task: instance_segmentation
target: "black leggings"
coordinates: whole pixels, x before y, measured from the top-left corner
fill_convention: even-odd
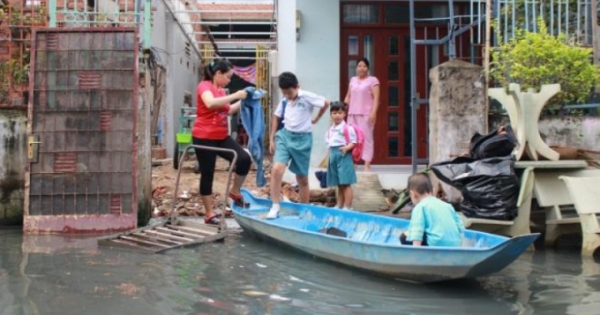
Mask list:
[[[195,148],[196,157],[197,157],[200,169],[201,176],[200,183],[200,196],[208,196],[212,195],[212,186],[213,182],[217,156],[220,156],[230,162],[233,160],[233,154],[226,152],[218,152]],[[217,148],[232,149],[236,151],[237,155],[237,163],[235,171],[238,176],[246,176],[249,172],[251,165],[251,156],[236,142],[229,136],[222,140],[214,140],[193,138],[193,144],[213,147]]]

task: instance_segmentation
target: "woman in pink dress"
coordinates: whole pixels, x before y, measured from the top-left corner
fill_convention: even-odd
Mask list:
[[[364,171],[371,171],[371,162],[373,158],[374,146],[374,128],[379,104],[380,92],[379,80],[375,77],[369,75],[369,62],[366,58],[362,58],[357,62],[356,75],[350,81],[348,92],[345,98],[345,104],[349,106],[348,117],[348,123],[357,125],[363,130],[365,139],[362,158],[365,166]]]

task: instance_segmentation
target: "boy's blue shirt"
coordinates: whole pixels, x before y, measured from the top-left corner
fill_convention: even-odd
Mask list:
[[[422,241],[425,233],[427,236],[427,244],[430,246],[461,246],[464,230],[464,226],[460,217],[451,205],[432,196],[429,196],[419,201],[412,211],[410,224],[407,233],[407,241]]]

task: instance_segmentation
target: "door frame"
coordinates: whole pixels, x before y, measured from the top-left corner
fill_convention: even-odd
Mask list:
[[[350,70],[348,65],[351,60],[357,60],[364,56],[364,36],[372,35],[374,47],[374,60],[369,60],[371,64],[370,75],[376,76],[380,82],[380,102],[374,134],[374,139],[377,146],[383,148],[374,152],[373,165],[411,164],[411,156],[404,156],[404,128],[407,122],[410,122],[410,117],[405,117],[405,108],[411,104],[405,104],[405,100],[410,98],[405,89],[406,80],[411,80],[407,75],[408,69],[404,69],[407,56],[402,39],[410,35],[409,26],[395,26],[391,27],[364,28],[360,27],[342,27],[340,41],[341,62],[340,81],[340,97],[344,99],[349,87]],[[387,37],[393,33],[401,34],[398,43],[399,76],[398,83],[399,92],[398,101],[398,107],[399,119],[397,132],[388,132],[388,109],[389,97],[387,87],[389,82],[387,77],[388,43]],[[420,106],[418,118],[418,139],[426,139],[427,123],[425,106]],[[387,140],[389,136],[398,136],[398,157],[388,157],[389,148]],[[358,54],[350,56],[349,51],[348,37],[353,35],[358,36]],[[419,146],[418,157],[424,159],[427,155],[426,142]],[[422,66],[425,60],[421,55],[417,59]]]

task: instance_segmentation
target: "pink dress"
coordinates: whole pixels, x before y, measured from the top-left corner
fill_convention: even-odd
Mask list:
[[[369,123],[368,119],[374,104],[374,96],[372,92],[372,87],[379,85],[379,80],[375,77],[369,75],[366,79],[361,80],[356,77],[352,78],[349,85],[350,99],[349,105],[348,120],[350,124],[358,125],[364,132],[364,145],[362,159],[366,162],[371,162],[373,158],[374,146],[374,124]]]

